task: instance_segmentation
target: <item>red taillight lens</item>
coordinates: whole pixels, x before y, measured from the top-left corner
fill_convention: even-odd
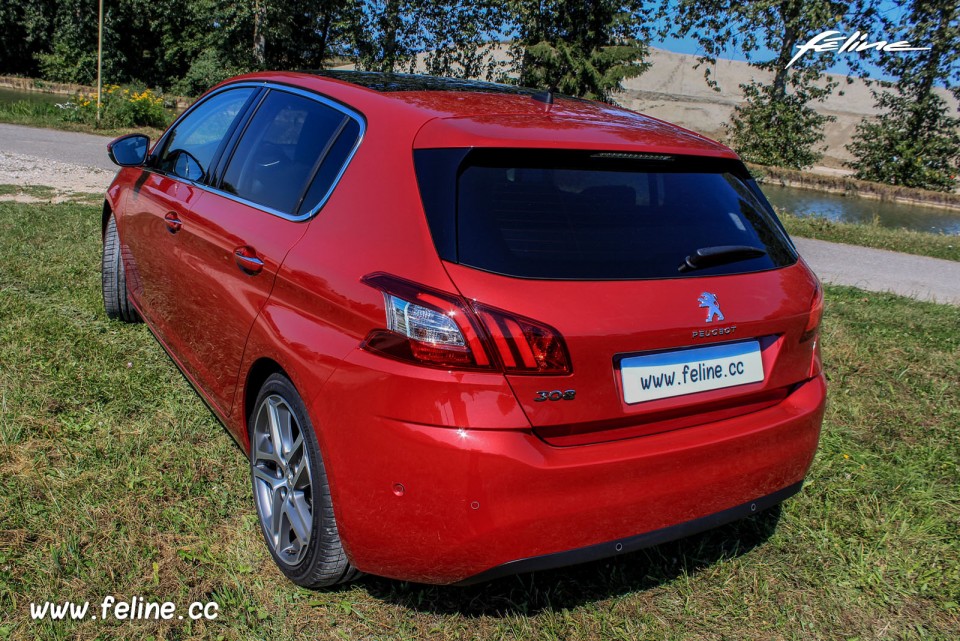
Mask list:
[[[533,320],[474,302],[474,308],[491,338],[497,354],[505,372],[512,373],[567,374],[571,371],[569,355],[561,335],[553,328]]]
[[[822,318],[824,307],[824,299],[822,287],[818,284],[815,291],[806,327],[804,333],[801,337],[801,343],[817,336]]]
[[[533,374],[569,374],[572,370],[569,355],[561,335],[548,325],[498,309],[475,303],[470,307],[461,297],[385,274],[372,274],[362,279],[365,283],[381,291],[384,297],[387,329],[373,330],[364,341],[361,347],[395,358],[432,366],[463,369],[498,369],[508,373]]]
[[[801,338],[801,342],[813,340],[812,349],[811,364],[809,374],[811,378],[818,375],[822,372],[822,360],[820,343],[819,338],[819,331],[822,319],[824,308],[824,296],[822,287],[818,284],[814,295],[808,320],[804,333]]]

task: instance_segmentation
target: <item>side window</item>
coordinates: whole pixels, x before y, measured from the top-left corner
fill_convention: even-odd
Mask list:
[[[166,143],[158,164],[160,170],[188,180],[201,181],[207,176],[211,162],[224,138],[239,115],[248,100],[257,89],[245,87],[221,92],[204,101],[182,120],[171,133]]]
[[[221,189],[257,204],[288,214],[295,215],[308,183],[314,176],[331,147],[337,133],[341,131],[349,119],[345,114],[324,104],[300,95],[273,89],[263,101],[247,126],[225,171]]]
[[[345,125],[325,156],[321,165],[311,185],[304,198],[298,213],[302,215],[312,211],[328,196],[337,179],[341,173],[355,146],[360,134],[360,126],[357,121],[351,118]]]

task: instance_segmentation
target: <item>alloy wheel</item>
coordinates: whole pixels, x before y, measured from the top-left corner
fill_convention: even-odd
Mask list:
[[[288,403],[280,395],[270,395],[264,399],[257,410],[252,436],[252,469],[255,501],[266,538],[276,554],[286,565],[295,566],[301,562],[308,551],[313,525],[313,510],[312,475],[302,429]]]

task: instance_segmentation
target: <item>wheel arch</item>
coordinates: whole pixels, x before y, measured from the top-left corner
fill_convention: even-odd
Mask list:
[[[105,237],[107,225],[110,217],[113,213],[113,209],[108,199],[105,198],[103,202],[102,212],[101,233],[101,240]]]
[[[241,408],[241,415],[243,422],[244,445],[249,449],[248,426],[250,417],[254,409],[254,405],[260,390],[267,379],[274,374],[281,374],[293,383],[290,376],[278,362],[268,357],[260,357],[252,364],[246,375],[241,399],[243,404]]]

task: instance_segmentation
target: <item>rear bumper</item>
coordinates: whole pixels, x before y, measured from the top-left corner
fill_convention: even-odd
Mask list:
[[[315,407],[320,425],[337,426],[320,434],[341,536],[350,559],[360,570],[383,576],[436,584],[479,581],[506,574],[599,558],[681,537],[773,505],[798,490],[812,461],[818,442],[825,398],[823,376],[805,382],[778,405],[733,419],[659,434],[586,446],[552,447],[526,429],[486,429],[435,427],[381,416],[375,407],[344,413],[345,398],[325,407]],[[342,386],[332,379],[325,392],[364,394],[355,377],[347,376]]]
[[[456,583],[460,585],[470,585],[514,574],[545,570],[598,560],[635,551],[693,535],[760,512],[776,505],[800,491],[802,481],[777,492],[714,514],[676,525],[618,540],[572,550],[512,561]]]

